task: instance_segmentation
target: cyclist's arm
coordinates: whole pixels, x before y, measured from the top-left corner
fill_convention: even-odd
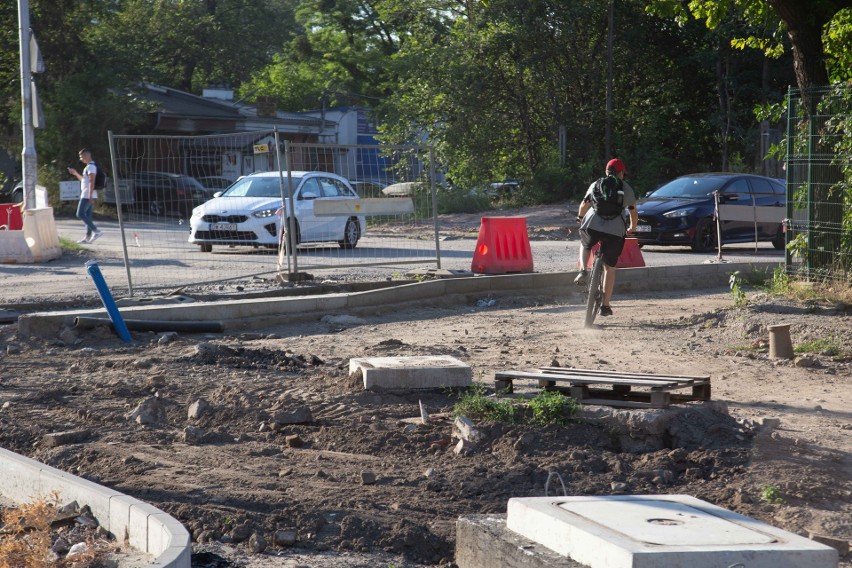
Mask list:
[[[628,206],[628,211],[630,219],[630,224],[627,230],[627,234],[632,234],[636,232],[636,230],[638,223],[638,213],[634,205]]]
[[[579,207],[578,214],[578,220],[582,220],[585,215],[588,211],[591,206],[591,200],[588,198],[584,198]]]

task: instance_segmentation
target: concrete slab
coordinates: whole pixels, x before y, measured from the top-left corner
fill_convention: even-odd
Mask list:
[[[750,568],[837,568],[838,551],[821,544],[686,495],[647,495],[643,496],[550,497],[509,499],[507,511],[507,528],[591,568],[667,568],[671,567],[712,568],[741,564]]]
[[[360,370],[362,374],[365,389],[428,389],[452,387],[469,387],[472,382],[472,371],[470,366],[451,356],[414,356],[412,357],[387,357],[355,358],[350,360],[350,375]]]

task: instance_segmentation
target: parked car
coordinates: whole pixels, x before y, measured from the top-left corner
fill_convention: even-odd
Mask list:
[[[214,193],[228,188],[228,187],[234,183],[233,181],[227,178],[219,176],[204,176],[196,178],[202,186]]]
[[[19,203],[23,201],[23,182],[20,180],[14,180],[10,178],[0,187],[0,203]]]
[[[213,197],[213,192],[207,189],[193,177],[172,173],[144,171],[136,173],[133,179],[133,194],[135,206],[149,214],[158,216],[173,213],[180,215],[189,215],[193,208]]]
[[[784,180],[749,174],[715,173],[698,173],[680,177],[665,184],[636,203],[639,220],[636,236],[640,245],[690,245],[694,251],[709,251],[717,248],[717,229],[714,215],[715,207],[714,192],[719,193],[722,244],[762,241],[770,241],[777,250],[785,246],[782,222],[786,211],[786,186]]]
[[[278,172],[260,172],[243,177],[221,194],[193,210],[190,220],[191,231],[189,242],[200,246],[202,252],[211,252],[213,245],[238,245],[278,247],[281,222],[289,222],[289,199],[282,200],[281,178]],[[320,242],[337,242],[342,249],[354,248],[366,229],[365,217],[350,215],[315,215],[315,205],[321,201],[359,198],[346,179],[332,173],[294,171],[289,174],[293,185],[295,228],[293,244]],[[285,185],[288,178],[284,176]]]

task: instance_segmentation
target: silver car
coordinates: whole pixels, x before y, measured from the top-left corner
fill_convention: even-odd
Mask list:
[[[244,176],[226,190],[192,211],[189,242],[200,246],[202,252],[211,252],[214,245],[242,245],[273,248],[279,247],[282,222],[288,223],[290,211],[289,200],[281,198],[287,194],[287,174],[282,178],[278,172],[261,172]],[[293,244],[335,242],[343,249],[354,249],[366,228],[365,217],[350,214],[326,215],[314,213],[316,204],[323,201],[352,200],[360,198],[346,179],[333,173],[296,171],[289,173],[293,186],[295,227]]]

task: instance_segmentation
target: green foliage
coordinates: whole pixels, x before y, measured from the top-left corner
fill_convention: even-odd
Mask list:
[[[553,391],[541,390],[533,399],[529,401],[528,405],[532,412],[532,423],[539,425],[547,425],[551,424],[562,425],[566,423],[569,417],[573,416],[577,412],[578,408],[574,400],[564,396],[557,391]]]
[[[438,190],[438,214],[466,213],[474,213],[490,209],[491,205],[491,200],[489,196],[479,191],[465,189],[455,186],[450,188]]]
[[[742,307],[748,304],[747,297],[743,288],[744,283],[738,270],[730,275],[729,279],[729,283],[734,304],[737,307]]]
[[[486,390],[483,385],[475,383],[465,392],[461,396],[459,400],[454,406],[453,415],[458,416],[463,415],[476,417],[480,419],[491,421],[513,423],[515,419],[516,410],[511,400],[497,400],[486,396]]]
[[[760,496],[762,501],[773,504],[779,504],[784,502],[779,487],[771,484],[767,484],[762,487]]]
[[[800,354],[805,353],[814,353],[823,354],[829,356],[837,356],[844,352],[848,348],[840,338],[832,336],[817,339],[800,343],[794,349],[795,352]]]

